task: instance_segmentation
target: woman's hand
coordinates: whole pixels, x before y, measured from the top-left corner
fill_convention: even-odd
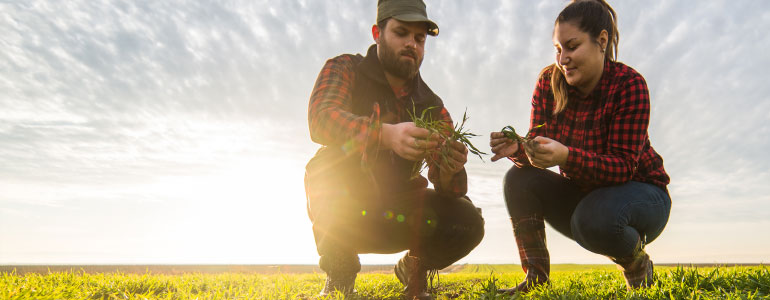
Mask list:
[[[495,154],[491,159],[493,162],[505,157],[509,157],[513,155],[517,150],[518,152],[519,143],[512,140],[508,138],[501,132],[492,132],[490,135],[490,143],[491,151]]]
[[[536,167],[543,168],[547,168],[559,165],[562,165],[566,163],[569,152],[569,148],[558,142],[549,138],[538,136],[523,145],[531,164]]]

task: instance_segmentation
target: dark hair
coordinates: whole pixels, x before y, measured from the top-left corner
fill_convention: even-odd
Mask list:
[[[604,0],[573,0],[570,4],[565,7],[558,16],[554,25],[561,23],[571,23],[575,25],[582,31],[587,33],[593,40],[597,39],[602,31],[606,30],[608,34],[608,42],[604,50],[605,54],[605,61],[615,61],[617,58],[617,48],[619,37],[616,13],[608,3]],[[551,86],[554,96],[555,103],[553,115],[556,115],[565,109],[567,104],[567,84],[563,74],[556,62],[550,66],[551,72]]]
[[[388,22],[388,21],[392,18],[388,17],[376,23],[377,26],[381,32],[384,32],[385,27]]]

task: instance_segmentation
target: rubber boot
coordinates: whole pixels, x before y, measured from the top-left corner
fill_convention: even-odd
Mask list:
[[[654,282],[654,276],[653,263],[648,254],[644,251],[642,242],[640,238],[630,256],[619,258],[610,257],[618,266],[618,267],[623,273],[626,283],[628,289],[636,289],[644,287],[649,287]]]
[[[511,295],[517,293],[526,293],[535,287],[547,283],[549,279],[550,267],[550,259],[546,244],[545,228],[543,218],[539,216],[530,216],[532,217],[522,218],[516,220],[512,219],[514,234],[516,241],[523,270],[526,274],[525,279],[515,287],[511,288],[498,290],[498,293]]]

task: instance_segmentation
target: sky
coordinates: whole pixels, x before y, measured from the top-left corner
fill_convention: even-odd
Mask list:
[[[310,140],[307,125],[307,103],[318,73],[326,60],[344,53],[364,53],[372,41],[371,30],[376,14],[375,0],[331,0],[133,1],[83,0],[63,1],[0,1],[0,264],[316,264],[318,259],[305,207],[304,166],[319,146]],[[652,106],[649,136],[671,178],[672,211],[665,232],[646,248],[656,263],[770,263],[770,140],[770,86],[767,81],[770,16],[770,2],[757,0],[691,2],[682,0],[609,1],[617,13],[620,36],[618,59],[639,71],[648,83]],[[555,60],[551,36],[554,20],[567,1],[446,1],[428,0],[428,16],[440,26],[440,36],[428,38],[420,74],[456,119],[468,110],[468,130],[481,135],[471,142],[488,153],[488,134],[507,125],[525,129],[529,123],[530,101],[538,71]],[[511,162],[502,160],[494,163],[468,157],[469,196],[483,211],[487,231],[480,245],[457,263],[520,263],[502,194],[502,179]],[[547,234],[552,263],[609,263],[608,258],[589,252],[548,227]],[[401,254],[382,255],[364,254],[360,260],[366,264],[393,264]]]

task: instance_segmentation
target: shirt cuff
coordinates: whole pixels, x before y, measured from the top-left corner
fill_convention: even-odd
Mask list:
[[[524,149],[523,148],[523,147],[520,142],[518,148],[515,153],[508,157],[513,163],[520,167],[527,165],[530,165],[529,160]]]
[[[454,174],[450,182],[450,188],[446,189],[441,185],[440,174],[440,170],[437,166],[429,169],[429,174],[430,181],[434,184],[434,188],[438,194],[445,196],[458,198],[467,194],[467,173],[465,168],[458,172],[459,173]]]
[[[586,161],[586,153],[581,149],[569,146],[567,146],[569,150],[566,162],[564,166],[560,166],[562,170],[566,173],[571,174],[579,174],[584,167]]]

